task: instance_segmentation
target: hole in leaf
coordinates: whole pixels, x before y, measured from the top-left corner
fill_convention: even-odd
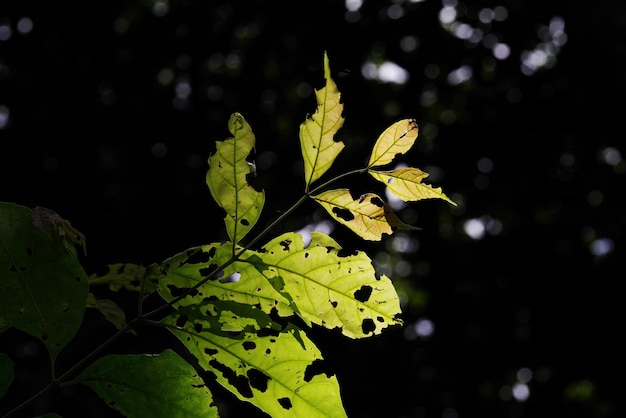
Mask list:
[[[238,282],[241,276],[241,274],[237,272],[234,273],[224,278],[219,280],[221,284],[222,283],[225,283]]]
[[[235,371],[223,364],[214,359],[209,362],[209,365],[221,373],[236,390],[245,398],[252,398],[253,396],[248,380],[245,376],[236,375]]]
[[[328,377],[332,377],[334,373],[330,369],[328,365],[324,360],[320,359],[316,359],[310,364],[307,367],[304,374],[304,381],[309,382],[317,375],[324,374]]]
[[[194,264],[205,263],[209,262],[215,253],[215,247],[212,247],[209,252],[205,252],[200,249],[193,250],[187,251],[188,258],[182,264]]]
[[[200,333],[201,333],[203,328],[202,323],[196,322],[193,327],[195,332]]]
[[[376,326],[374,322],[371,318],[367,318],[362,321],[362,330],[364,334],[367,334],[371,332],[375,332]]]
[[[179,327],[183,327],[186,323],[188,320],[188,316],[185,314],[184,314],[177,318],[176,322],[176,326]]]
[[[175,285],[169,284],[167,286],[170,291],[171,296],[176,297],[180,296],[184,293],[188,291],[187,296],[193,296],[197,295],[198,291],[196,290],[191,290],[191,288],[179,288]]]
[[[349,210],[342,208],[337,207],[333,207],[332,212],[338,217],[344,220],[345,221],[351,221],[355,219],[355,217],[350,210]]]
[[[209,348],[205,348],[204,351],[204,353],[210,356],[214,356],[214,355],[218,354],[218,350]]]
[[[284,251],[289,251],[289,248],[292,241],[288,239],[287,239],[285,240],[284,240],[279,243],[283,248]]]
[[[362,287],[354,292],[354,298],[360,302],[366,302],[370,297],[372,293],[373,289],[371,286],[367,285],[363,285]]]
[[[281,406],[282,407],[287,410],[291,409],[292,405],[292,404],[289,398],[285,397],[286,398],[279,398],[278,401]]]
[[[384,205],[384,203],[380,198],[376,197],[372,197],[370,201],[373,205],[380,207],[383,207]]]
[[[241,219],[240,222],[243,226],[248,226],[250,225],[249,221],[245,219]]]
[[[246,341],[242,343],[243,348],[246,350],[251,350],[256,348],[256,344],[252,341]]]
[[[28,247],[26,247],[26,254],[29,256],[33,255],[32,254],[32,248]]]
[[[268,382],[270,378],[260,371],[256,369],[250,369],[247,373],[248,379],[249,377],[250,386],[262,392],[264,392],[267,390]]]

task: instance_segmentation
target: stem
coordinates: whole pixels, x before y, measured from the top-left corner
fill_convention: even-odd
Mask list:
[[[212,279],[222,270],[238,260],[240,256],[257,243],[310,197],[331,184],[349,175],[366,172],[368,167],[344,173],[333,178],[305,193],[299,200],[283,213],[238,252],[234,251],[236,246],[233,243],[233,256],[212,273],[173,299],[147,313],[142,313],[142,306],[144,299],[145,274],[142,278],[139,297],[138,316],[124,326],[103,343],[88,354],[60,376],[55,377],[54,368],[54,361],[52,361],[52,381],[38,392],[7,413],[3,418],[12,417],[32,402],[48,391],[61,385],[72,374],[81,368],[114,342],[122,335],[142,322],[154,325],[164,326],[164,324],[149,319],[178,302],[207,282]],[[100,284],[95,281],[89,284]]]

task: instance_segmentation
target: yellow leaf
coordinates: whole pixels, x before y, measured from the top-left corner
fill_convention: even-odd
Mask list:
[[[233,113],[228,123],[229,130],[234,136],[223,141],[216,141],[217,152],[209,157],[209,169],[206,176],[206,182],[214,199],[226,212],[225,221],[227,232],[233,243],[239,242],[252,228],[258,220],[265,201],[264,192],[257,190],[250,184],[255,175],[254,164],[246,160],[253,150],[255,145],[255,137],[250,126],[241,114]]]
[[[300,131],[299,135],[304,164],[306,190],[308,191],[310,185],[326,172],[344,147],[343,142],[333,140],[334,136],[343,124],[344,120],[342,116],[343,107],[340,94],[335,83],[331,77],[328,57],[324,53],[324,76],[326,83],[324,87],[316,91],[317,108],[314,114],[306,118],[300,126]]]
[[[368,164],[368,168],[385,165],[391,162],[397,155],[406,153],[413,145],[418,135],[418,126],[415,119],[403,119],[389,126],[378,138],[373,148]]]
[[[365,194],[357,200],[353,199],[348,189],[338,189],[327,191],[311,197],[316,201],[336,220],[349,228],[363,239],[375,241],[381,240],[384,233],[391,235],[392,229],[387,220],[384,208],[384,202],[380,197],[372,193]]]
[[[456,204],[443,193],[441,188],[435,188],[430,185],[422,183],[422,180],[428,176],[428,174],[416,168],[408,167],[396,169],[392,171],[383,171],[367,170],[373,177],[386,185],[389,190],[396,196],[406,202],[434,198],[443,199],[456,206]]]

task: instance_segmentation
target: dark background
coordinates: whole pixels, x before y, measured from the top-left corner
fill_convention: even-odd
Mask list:
[[[623,417],[624,359],[623,233],[626,218],[621,205],[626,171],[624,129],[626,81],[626,6],[622,1],[587,2],[469,1],[456,3],[456,18],[447,26],[439,20],[447,11],[440,1],[370,1],[349,14],[343,1],[174,1],[46,2],[0,1],[0,200],[54,209],[87,237],[86,271],[91,274],[114,262],[156,263],[189,247],[224,239],[223,224],[203,178],[216,140],[226,139],[228,115],[238,110],[246,117],[257,137],[258,175],[268,199],[257,232],[298,199],[303,187],[298,136],[298,125],[316,108],[312,89],[321,87],[324,50],[345,103],[345,123],[337,137],[347,145],[328,176],[363,166],[379,133],[398,118],[415,117],[420,125],[420,139],[402,161],[431,173],[429,180],[459,204],[455,207],[435,199],[410,204],[397,213],[423,230],[373,243],[363,242],[338,225],[331,234],[345,247],[366,250],[381,271],[392,277],[402,295],[405,327],[368,340],[352,341],[332,332],[314,329],[312,335],[340,382],[349,417]],[[0,404],[2,413],[46,383],[46,355],[37,343],[13,330],[0,334],[0,351],[8,353],[19,367],[16,382]],[[89,389],[72,386],[43,398],[25,413],[35,415],[53,411],[65,416],[116,416]],[[114,329],[91,311],[77,340],[59,359],[61,369],[108,337]],[[402,85],[365,78],[361,68],[368,62],[394,62],[409,73]],[[127,336],[110,348],[109,352],[159,352],[172,341],[148,334],[144,339]],[[275,234],[329,219],[310,202],[296,211]],[[215,387],[222,417],[263,415]],[[348,178],[344,184],[358,194],[368,191],[384,193],[369,177]],[[531,51],[548,59],[532,72],[522,68],[522,56]],[[458,85],[448,76],[459,68],[471,69],[472,77]],[[490,46],[497,41],[511,48],[507,59],[496,59]],[[495,20],[481,23],[481,10],[507,10]],[[430,337],[416,334],[416,323],[435,326]],[[527,398],[512,396],[522,383],[530,391]],[[484,235],[471,238],[469,225],[482,226]],[[466,29],[473,30],[474,39],[461,39]],[[132,315],[132,295],[128,297],[128,315]]]

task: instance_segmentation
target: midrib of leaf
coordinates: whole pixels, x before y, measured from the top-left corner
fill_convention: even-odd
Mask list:
[[[306,273],[310,273],[314,271],[323,269],[337,265],[335,261],[331,263],[316,266],[316,268],[305,273],[286,268],[276,264],[269,263],[264,261],[263,266],[273,267],[279,270],[282,270],[319,285],[336,295],[340,295],[344,300],[348,300],[357,304],[365,306],[375,312],[387,318],[391,318],[387,314],[376,309],[364,303],[352,298],[330,286],[312,278],[306,275]],[[256,262],[245,260],[240,260],[243,262],[248,262],[251,264],[256,266]],[[297,253],[288,256],[282,259],[284,261],[291,257],[295,257]],[[309,300],[315,300],[315,298],[309,298]],[[308,290],[305,286],[305,291],[309,291]],[[333,283],[337,280],[334,280],[330,283]]]
[[[323,109],[322,116],[322,122],[317,124],[320,126],[320,137],[316,149],[315,161],[314,162],[309,179],[307,179],[307,184],[310,184],[315,172],[321,151],[322,140],[325,134],[325,129],[324,129],[327,111],[326,113],[326,105],[328,97],[328,80],[326,80],[326,85],[324,88],[324,100],[322,105]]]

